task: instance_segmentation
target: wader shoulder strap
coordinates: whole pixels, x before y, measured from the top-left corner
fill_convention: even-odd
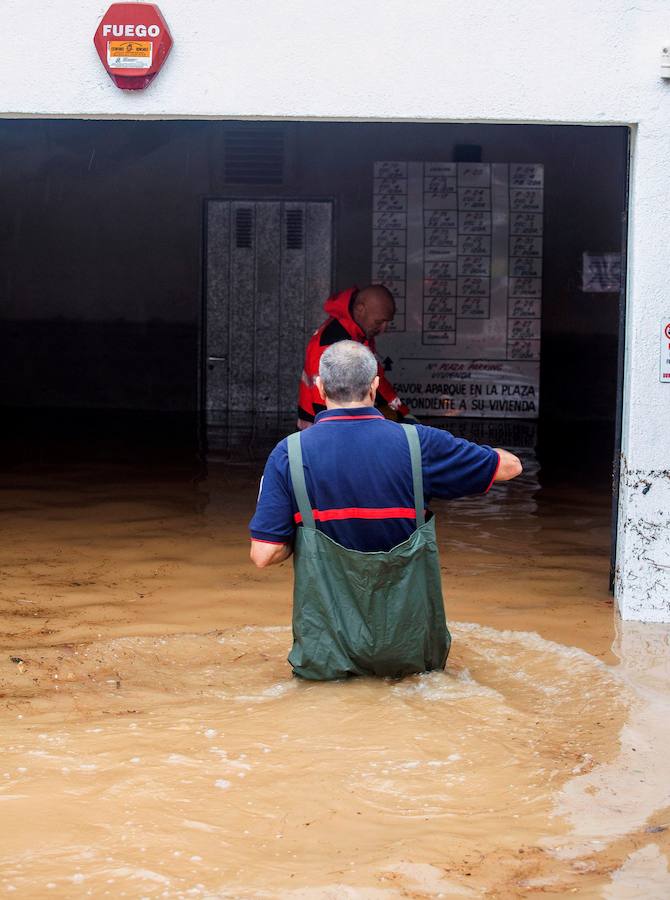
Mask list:
[[[300,439],[302,435],[298,432],[290,435],[287,440],[289,464],[294,495],[302,518],[303,527],[313,529],[315,528],[314,518],[306,487]]]
[[[412,470],[413,486],[416,516],[417,528],[422,526],[425,523],[423,482],[421,450],[419,437],[415,427],[411,425],[402,424],[409,446]]]

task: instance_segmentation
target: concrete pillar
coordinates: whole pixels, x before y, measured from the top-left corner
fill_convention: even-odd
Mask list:
[[[661,322],[670,319],[670,284],[667,249],[670,238],[670,192],[668,185],[670,162],[670,137],[667,127],[667,117],[670,110],[670,84],[659,80],[658,103],[647,108],[645,119],[637,127],[634,134],[631,174],[629,256],[621,471],[615,596],[622,619],[652,622],[670,622],[670,383],[660,383]]]

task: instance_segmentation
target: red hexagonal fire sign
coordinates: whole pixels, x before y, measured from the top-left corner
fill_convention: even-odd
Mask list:
[[[154,78],[166,60],[173,43],[167,24],[155,3],[113,3],[102,18],[94,35],[94,44],[103,65],[116,85],[124,90],[137,90],[145,88]]]

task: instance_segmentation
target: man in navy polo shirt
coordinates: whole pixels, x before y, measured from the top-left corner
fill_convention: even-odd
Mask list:
[[[417,517],[424,512],[416,506],[411,457],[406,429],[415,429],[419,440],[424,502],[427,506],[432,497],[447,499],[486,493],[494,482],[510,480],[521,473],[521,462],[511,452],[478,445],[455,437],[446,431],[421,425],[404,426],[388,420],[373,406],[379,380],[376,359],[369,349],[355,341],[339,341],[327,349],[321,358],[317,386],[327,408],[315,417],[315,426],[300,434],[304,486],[311,508],[310,525],[348,551],[363,551],[378,560],[381,552],[392,551],[418,531]],[[252,561],[260,568],[287,560],[293,551],[296,530],[302,527],[302,515],[295,495],[289,462],[287,438],[275,446],[266,464],[255,513],[250,524]]]
[[[302,434],[302,449],[307,489],[313,504],[317,527],[344,547],[364,551],[387,550],[406,539],[416,528],[409,454],[400,425],[386,419],[373,405],[378,379],[373,353],[354,341],[341,341],[326,350],[317,384],[328,409],[316,415],[315,426]],[[444,430],[417,424],[421,447],[425,498],[451,499],[476,494],[485,494],[494,482],[510,480],[521,473],[520,460],[508,451],[486,447],[457,438]],[[273,449],[265,467],[256,512],[250,524],[253,562],[261,568],[285,560],[291,553],[295,528],[300,526],[300,516],[291,486],[286,438]],[[376,372],[365,394],[361,399],[330,400],[329,389],[337,395],[337,386],[328,385],[328,364],[334,359],[351,370],[363,357]]]

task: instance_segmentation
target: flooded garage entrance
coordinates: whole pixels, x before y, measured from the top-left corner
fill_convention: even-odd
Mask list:
[[[621,296],[615,284],[625,208],[627,137],[625,129],[308,123],[156,122],[57,122],[4,122],[3,225],[10,247],[2,332],[7,433],[2,449],[2,654],[0,662],[2,733],[0,886],[29,896],[362,898],[488,896],[664,897],[668,893],[668,774],[663,758],[668,699],[667,630],[615,624],[608,584]],[[379,257],[374,248],[375,162],[543,166],[542,315],[537,348],[538,416],[522,418],[451,416],[429,420],[470,438],[522,450],[526,477],[481,499],[436,504],[446,607],[455,640],[446,672],[395,680],[303,685],[289,675],[291,563],[260,573],[249,567],[247,530],[266,453],[295,424],[288,373],[269,379],[284,350],[294,366],[296,329],[305,339],[329,290],[372,280]],[[248,267],[233,293],[219,281],[241,253],[274,215],[279,226],[265,237],[295,269]],[[307,266],[308,217],[314,209],[324,223],[318,271]],[[214,257],[210,215],[229,218],[228,242]],[[212,365],[225,372],[225,390],[210,394]],[[378,342],[393,381],[401,363]],[[219,284],[220,316],[210,304],[212,284]],[[432,355],[450,344],[428,343]]]

